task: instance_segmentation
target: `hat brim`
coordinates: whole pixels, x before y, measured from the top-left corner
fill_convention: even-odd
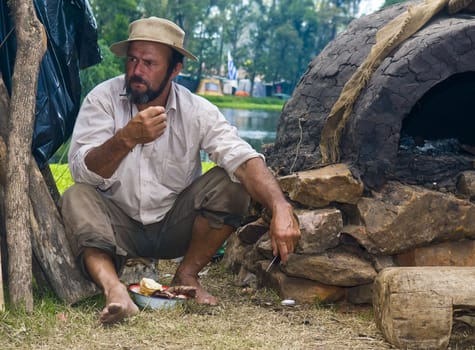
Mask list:
[[[132,40],[126,40],[115,43],[110,46],[110,49],[112,53],[121,58],[126,57],[129,43],[135,41],[148,41],[163,44],[179,52],[188,58],[196,61],[198,58],[186,50],[182,48],[166,42],[157,40],[150,40],[150,38],[135,38]]]

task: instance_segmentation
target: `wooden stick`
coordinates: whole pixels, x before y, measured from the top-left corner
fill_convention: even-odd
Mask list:
[[[1,248],[0,250],[0,312],[2,312],[5,310],[5,306],[4,293],[3,286],[2,267],[2,259]]]
[[[29,199],[28,195],[29,183],[29,162],[31,155],[32,132],[34,121],[37,83],[40,63],[46,49],[46,35],[43,27],[36,16],[33,3],[25,0],[12,0],[8,2],[11,15],[14,19],[17,44],[15,63],[15,69],[12,79],[12,88],[8,126],[7,171],[7,183],[5,187],[5,217],[7,236],[8,258],[8,277],[9,299],[14,307],[23,306],[27,312],[33,312],[31,231],[29,225]]]
[[[5,184],[6,162],[7,148],[5,143],[2,137],[0,135],[0,199],[4,198],[4,191],[3,191]],[[5,307],[4,292],[3,284],[2,263],[2,247],[7,245],[2,244],[1,240],[6,238],[6,234],[4,231],[4,236],[0,235],[0,311],[4,311]],[[0,218],[4,215],[0,212]],[[3,210],[3,206],[1,206],[0,210]],[[0,110],[2,108],[0,105]],[[1,226],[1,221],[0,224]]]

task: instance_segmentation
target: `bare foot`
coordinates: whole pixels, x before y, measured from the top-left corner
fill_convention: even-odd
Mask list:
[[[100,322],[104,324],[111,324],[119,322],[125,318],[137,314],[139,310],[137,306],[132,300],[129,295],[125,286],[119,283],[118,285],[109,290],[105,292],[106,298],[106,306],[100,314]]]
[[[196,289],[195,301],[199,304],[216,305],[218,304],[218,299],[205,290],[200,284],[197,276],[183,274],[179,275],[175,275],[171,284],[177,286],[177,285],[190,286],[195,287]]]

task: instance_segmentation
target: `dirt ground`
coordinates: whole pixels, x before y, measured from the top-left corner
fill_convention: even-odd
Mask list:
[[[235,285],[235,277],[225,270],[220,262],[210,265],[202,279],[203,283],[213,293],[221,297],[221,305],[217,309],[203,308],[208,316],[229,312],[234,324],[231,328],[246,324],[250,327],[243,334],[242,345],[249,344],[247,348],[282,349],[397,349],[386,341],[374,322],[373,310],[371,305],[355,305],[347,303],[339,303],[331,305],[310,305],[282,306],[280,298],[271,290],[255,290],[251,288],[240,288]],[[452,335],[448,350],[475,350],[475,334],[472,328],[460,323],[454,323]],[[193,309],[190,305],[190,312],[197,312]],[[214,321],[221,322],[219,319]]]
[[[356,306],[347,304],[282,306],[280,298],[271,290],[236,287],[235,277],[225,270],[220,261],[209,265],[201,276],[202,283],[215,295],[220,297],[220,305],[216,307],[209,307],[188,303],[183,311],[186,316],[203,318],[199,325],[209,329],[203,334],[196,333],[196,344],[187,343],[186,348],[207,349],[312,349],[392,349],[377,329],[373,320],[373,312],[370,306]],[[166,262],[160,262],[160,268],[164,281],[172,275],[175,267]],[[168,348],[175,349],[171,344],[177,340],[170,340]],[[175,348],[177,349],[186,344],[180,343]],[[208,339],[210,333],[214,334],[212,339]],[[195,332],[190,329],[190,335]]]
[[[120,324],[108,327],[100,326],[97,315],[104,306],[102,298],[92,298],[72,307],[45,301],[35,306],[35,311],[32,315],[24,314],[0,313],[0,349],[78,349],[82,350],[95,349],[146,350],[165,349],[175,350],[190,349],[235,349],[328,350],[359,349],[370,350],[395,349],[384,338],[375,325],[372,308],[368,306],[356,306],[347,304],[282,306],[279,298],[272,290],[245,288],[235,286],[235,277],[224,269],[222,262],[215,262],[206,267],[201,277],[202,284],[221,299],[218,306],[202,306],[190,301],[171,309],[163,310],[143,310],[137,315]],[[466,336],[470,334],[467,328],[459,328],[449,350],[475,349],[473,339]],[[176,269],[176,263],[160,261],[160,283],[167,284]]]

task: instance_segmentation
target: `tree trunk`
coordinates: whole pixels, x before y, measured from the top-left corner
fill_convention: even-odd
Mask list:
[[[4,309],[4,287],[3,278],[6,265],[4,262],[6,257],[1,253],[6,250],[6,233],[4,217],[4,191],[6,180],[6,153],[7,155],[6,145],[4,140],[7,134],[6,116],[9,114],[9,99],[7,90],[4,84],[2,76],[0,71],[0,311]]]
[[[71,304],[85,298],[99,293],[99,290],[93,283],[86,280],[78,268],[66,237],[61,217],[34,159],[31,157],[30,172],[30,203],[33,253],[37,260],[38,266],[43,272],[49,284],[57,296],[64,301]]]
[[[33,157],[31,157],[29,176],[29,194],[30,208],[28,212],[30,216],[29,221],[32,231],[33,271],[36,282],[41,289],[52,289],[58,297],[67,303],[72,304],[85,298],[99,293],[99,289],[92,283],[86,280],[78,268],[69,246],[62,221],[54,200],[51,195],[51,190],[44,180]],[[3,190],[4,184],[1,180],[6,168],[5,160],[7,152],[6,147],[0,137],[0,198],[3,198]],[[4,225],[3,208],[0,212],[0,224]],[[2,231],[0,238],[4,240],[5,235]],[[1,281],[1,269],[0,271],[0,283]]]
[[[1,71],[0,72],[0,137],[2,137],[4,141],[7,139],[8,135],[8,128],[7,117],[9,114],[9,97],[7,89],[3,81],[3,79]]]
[[[53,175],[51,171],[49,164],[45,164],[44,168],[40,170],[50,195],[54,202],[54,203],[58,203],[59,200],[61,196],[59,192]]]
[[[0,311],[4,310],[5,301],[4,294],[4,284],[3,279],[5,268],[8,265],[4,264],[5,258],[1,252],[6,250],[6,243],[5,239],[6,237],[4,215],[4,203],[2,199],[4,198],[5,176],[6,162],[6,158],[7,150],[6,145],[2,137],[0,135]],[[0,113],[2,113],[2,107],[0,102]],[[1,97],[1,91],[0,94]]]
[[[5,209],[9,263],[8,269],[9,291],[11,301],[14,306],[23,306],[26,310],[31,312],[33,308],[32,277],[32,258],[28,192],[29,188],[29,168],[31,156],[32,129],[35,111],[37,82],[40,62],[46,49],[46,35],[43,27],[36,17],[33,2],[24,0],[13,0],[9,2],[9,7],[14,18],[17,41],[17,49],[14,74],[12,82],[12,94],[10,103],[8,148],[7,153],[7,180],[5,198]]]

